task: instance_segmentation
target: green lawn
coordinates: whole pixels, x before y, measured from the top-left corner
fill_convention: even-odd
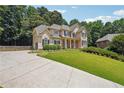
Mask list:
[[[60,50],[61,51],[51,52],[46,52],[42,51],[38,53],[39,56],[43,56],[43,57],[57,61],[61,63],[66,64],[79,69],[82,70],[86,71],[90,73],[104,78],[118,83],[122,85],[124,85],[124,63],[116,60],[105,57],[92,54],[81,52],[78,50],[72,50],[66,51],[68,50],[64,51]]]

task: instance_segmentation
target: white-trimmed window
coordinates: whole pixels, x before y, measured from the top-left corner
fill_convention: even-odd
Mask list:
[[[69,34],[69,32],[68,31],[64,31],[64,36],[68,36]]]
[[[82,37],[85,38],[87,37],[86,33],[82,33]]]
[[[42,40],[42,45],[50,44],[49,43],[49,39],[45,38],[43,39]]]
[[[55,30],[54,31],[54,35],[57,36],[59,35],[59,31]]]
[[[82,46],[83,46],[87,45],[87,41],[83,41],[82,39]]]
[[[72,33],[73,38],[77,37],[76,36],[76,34],[74,33]]]
[[[60,44],[60,40],[54,40],[54,44]]]

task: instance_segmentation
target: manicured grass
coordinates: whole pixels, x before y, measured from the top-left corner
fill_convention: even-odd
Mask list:
[[[86,71],[90,73],[101,77],[118,83],[122,85],[124,85],[124,63],[110,58],[105,57],[92,54],[81,52],[78,50],[71,50],[67,51],[61,50],[60,51],[48,52],[42,51],[38,53],[39,56],[43,56],[43,57],[57,61],[71,66],[79,69],[82,70]]]

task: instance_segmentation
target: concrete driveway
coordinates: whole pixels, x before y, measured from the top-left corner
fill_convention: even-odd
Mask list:
[[[4,86],[2,87],[16,88],[16,87],[20,88],[24,88],[31,87],[31,88],[35,87],[39,88],[40,87],[46,87],[44,88],[50,87],[48,88],[55,87],[60,88],[60,87],[64,88],[69,87],[93,87],[102,87],[113,88],[124,87],[120,85],[96,76],[92,75],[88,73],[63,64],[50,60],[43,58],[37,56],[33,54],[28,54],[27,52],[29,51],[11,51],[9,52],[0,52],[0,85]]]

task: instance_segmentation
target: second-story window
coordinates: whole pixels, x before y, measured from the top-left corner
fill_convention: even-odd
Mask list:
[[[54,30],[53,36],[54,35],[55,36],[59,36],[59,31]]]
[[[68,32],[68,36],[71,37],[71,32]]]
[[[75,33],[72,34],[73,36],[74,39],[76,36],[76,34]]]
[[[82,37],[85,38],[86,38],[86,33],[82,33]]]
[[[64,36],[71,36],[71,33],[67,31],[64,31]]]
[[[82,37],[85,38],[87,37],[87,35],[85,31],[82,31]]]
[[[64,31],[64,36],[67,36],[67,31]]]

